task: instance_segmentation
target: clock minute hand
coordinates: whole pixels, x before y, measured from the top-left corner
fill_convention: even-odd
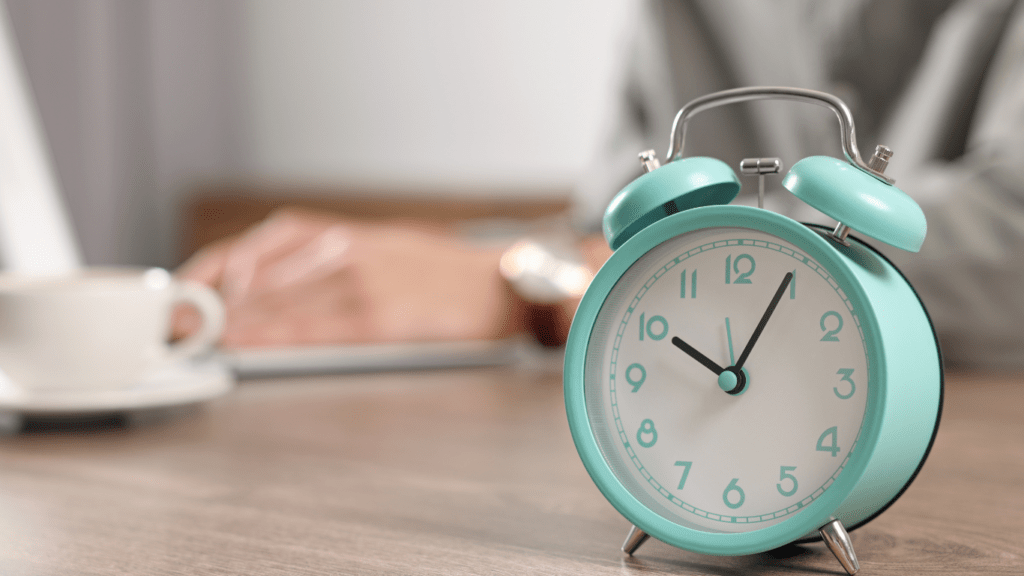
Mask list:
[[[792,280],[793,276],[793,272],[787,272],[778,289],[774,295],[768,307],[764,313],[749,340],[743,350],[738,361],[735,365],[735,369],[741,369],[777,306],[784,292]]]
[[[717,375],[720,375],[724,370],[724,369],[681,339],[675,336],[671,339],[672,344],[686,353],[701,364],[709,369]]]

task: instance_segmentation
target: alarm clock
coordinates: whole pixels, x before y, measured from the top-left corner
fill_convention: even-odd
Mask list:
[[[922,302],[899,269],[858,235],[917,253],[927,232],[923,211],[883,173],[892,152],[880,146],[866,163],[857,149],[852,113],[840,99],[818,91],[761,86],[717,92],[692,101],[677,113],[665,166],[649,151],[640,155],[646,173],[625,187],[611,202],[604,216],[604,235],[614,251],[580,301],[566,345],[564,389],[568,421],[577,450],[594,483],[613,506],[633,524],[622,550],[631,555],[650,536],[680,548],[713,556],[760,553],[794,542],[823,540],[850,575],[860,568],[848,533],[879,515],[907,489],[926,459],[936,433],[941,410],[943,374],[936,334]],[[722,105],[759,99],[787,99],[827,106],[838,115],[844,160],[817,155],[797,161],[781,181],[784,188],[837,222],[833,229],[807,225],[762,208],[730,204],[741,189],[737,174],[719,159],[683,156],[686,122],[697,113]],[[761,174],[780,171],[777,159],[749,159],[742,162],[742,172]]]

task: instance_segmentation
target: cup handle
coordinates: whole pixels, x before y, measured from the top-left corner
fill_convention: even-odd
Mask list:
[[[200,329],[195,333],[168,346],[170,359],[179,359],[190,358],[207,351],[215,345],[224,330],[226,313],[224,305],[216,291],[200,283],[188,281],[176,281],[176,293],[172,303],[172,307],[181,304],[187,304],[195,306],[203,320]]]

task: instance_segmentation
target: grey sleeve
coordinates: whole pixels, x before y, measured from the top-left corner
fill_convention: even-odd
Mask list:
[[[889,255],[911,281],[929,310],[942,342],[945,359],[954,365],[1010,368],[1024,366],[1024,202],[1024,146],[1018,141],[1015,151],[1008,149],[995,156],[979,153],[968,155],[950,164],[929,166],[897,183],[907,190],[927,190],[929,196],[921,201],[928,222],[928,236],[919,255],[889,249]]]
[[[651,0],[639,3],[638,13],[618,75],[619,86],[596,158],[576,185],[575,196],[577,229],[594,233],[599,230],[604,209],[616,192],[642,173],[638,158],[639,152],[654,148],[662,161],[668,148],[672,122],[680,107],[693,98],[732,86],[732,80],[703,15],[695,3],[672,0]],[[700,123],[692,129],[688,153],[723,158],[730,152],[740,148],[738,142],[751,139],[745,118],[731,114]]]
[[[897,178],[897,186],[913,193],[921,204],[928,221],[928,235],[919,255],[893,250],[887,252],[915,286],[928,309],[939,334],[946,360],[955,365],[994,368],[1019,368],[1024,366],[1024,4],[1017,5],[985,74],[965,154],[950,162],[924,162]]]
[[[932,33],[929,44],[935,49],[933,70],[941,81],[928,77],[928,61],[920,63],[919,91],[907,90],[902,137],[881,139],[897,151],[892,164],[898,185],[921,203],[929,223],[928,236],[919,255],[882,248],[913,283],[929,311],[940,336],[946,360],[955,365],[1015,368],[1024,367],[1024,140],[1024,1],[995,0],[986,3],[957,2]],[[674,112],[688,99],[730,86],[731,81],[698,12],[687,3],[645,2],[620,76],[621,85],[602,149],[576,188],[576,221],[581,231],[598,231],[605,205],[624,184],[641,173],[636,153],[653,147],[662,156]],[[949,137],[949,127],[929,120],[937,114],[961,120],[966,111],[947,95],[980,89],[970,118],[966,152],[950,161],[940,160],[939,141]],[[715,117],[715,133],[693,141],[717,142],[712,148],[692,150],[723,159],[739,139],[725,136],[742,131]],[[985,37],[999,38],[989,63],[967,61],[961,68],[965,76],[950,75],[955,57],[968,53],[954,46],[981,46]],[[901,124],[898,111],[890,124]]]
[[[658,23],[658,6],[653,3],[643,3],[629,39],[628,51],[617,74],[620,87],[617,91],[610,111],[611,115],[595,157],[576,185],[574,192],[574,224],[580,232],[593,233],[600,231],[604,209],[617,191],[627,183],[642,173],[637,153],[655,146],[653,135],[660,130],[667,130],[666,110],[673,110],[674,102],[668,60],[663,39],[664,30]]]

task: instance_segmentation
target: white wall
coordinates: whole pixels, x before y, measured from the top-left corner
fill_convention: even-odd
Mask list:
[[[634,0],[530,0],[515,2],[384,0],[378,2],[315,0],[100,0],[70,4],[62,0],[6,0],[87,263],[96,264],[172,264],[176,253],[175,212],[190,188],[201,180],[246,178],[353,188],[362,186],[410,190],[517,190],[525,194],[567,187],[584,168],[596,144],[610,96]]]
[[[526,192],[540,188],[567,187],[589,160],[608,101],[614,65],[622,56],[622,28],[632,4],[625,0],[524,0],[512,2],[385,0],[374,2],[317,0],[286,2],[263,0],[249,4],[246,25],[248,84],[251,106],[246,121],[251,136],[248,154],[254,169],[273,178],[364,182],[396,188],[518,188]]]

